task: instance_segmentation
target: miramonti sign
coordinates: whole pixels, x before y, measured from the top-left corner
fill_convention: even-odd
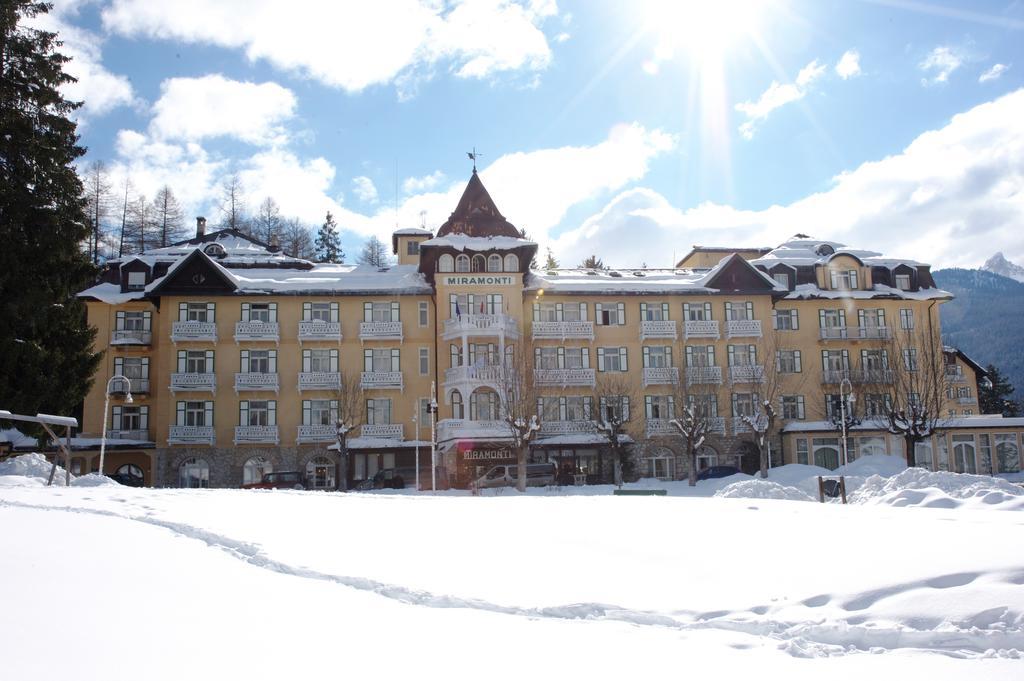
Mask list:
[[[444,277],[443,283],[448,286],[480,285],[485,286],[512,286],[515,282],[514,277],[510,276],[488,275],[456,275]]]

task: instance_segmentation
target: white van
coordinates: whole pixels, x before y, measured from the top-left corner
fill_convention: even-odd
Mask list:
[[[513,464],[495,466],[484,475],[472,482],[472,486],[478,489],[511,486],[516,486],[518,478],[518,464]],[[557,466],[553,463],[527,464],[527,486],[545,486],[554,484],[557,476]]]

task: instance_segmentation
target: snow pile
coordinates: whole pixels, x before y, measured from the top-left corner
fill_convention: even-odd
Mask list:
[[[38,453],[30,453],[7,459],[7,460],[0,462],[0,477],[19,477],[33,479],[40,479],[45,483],[49,478],[52,467],[52,463],[46,460],[44,456]],[[53,479],[62,483],[65,479],[65,470],[58,465]],[[8,480],[4,482],[11,483],[15,481]]]
[[[1010,510],[1024,510],[1024,488],[997,477],[993,477],[945,472],[932,472],[917,468],[910,468],[890,477],[875,475],[869,477],[850,494],[850,504],[876,504],[905,507],[916,506],[935,508],[986,507]]]
[[[92,487],[115,486],[121,486],[119,483],[107,476],[94,472],[73,479],[71,483],[73,487]]]
[[[862,477],[866,478],[874,475],[889,477],[897,475],[907,469],[906,459],[899,456],[879,455],[863,456],[833,471],[827,471],[823,475],[837,476],[838,475]]]
[[[795,487],[783,485],[773,481],[757,478],[733,483],[717,491],[714,496],[728,498],[773,499],[797,501],[815,501],[812,497]]]

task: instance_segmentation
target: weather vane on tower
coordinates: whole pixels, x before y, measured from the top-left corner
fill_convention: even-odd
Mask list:
[[[469,159],[473,160],[473,173],[477,173],[476,163],[478,156],[483,155],[476,151],[474,146],[472,152],[466,152]]]

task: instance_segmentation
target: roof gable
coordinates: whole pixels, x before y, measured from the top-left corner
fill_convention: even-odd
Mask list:
[[[710,288],[717,289],[723,292],[754,292],[773,293],[777,291],[776,283],[746,260],[737,254],[733,254],[724,259],[710,274],[704,285]]]
[[[438,237],[456,234],[464,234],[468,236],[498,236],[521,237],[520,232],[502,216],[496,205],[479,178],[478,174],[474,171],[459,202],[447,221],[441,226],[437,233]]]
[[[197,248],[168,271],[167,275],[149,292],[154,295],[203,295],[207,294],[220,295],[232,293],[237,289],[236,285],[226,274],[223,269],[211,260],[207,255]]]

